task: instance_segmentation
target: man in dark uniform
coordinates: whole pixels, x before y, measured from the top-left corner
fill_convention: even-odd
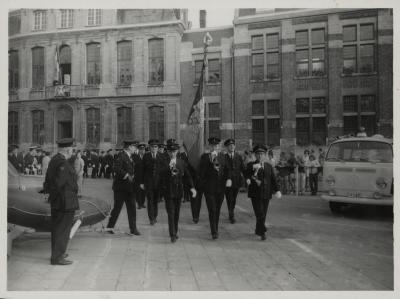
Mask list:
[[[103,161],[104,163],[104,177],[108,179],[111,177],[113,158],[112,153],[112,149],[109,149],[104,157]]]
[[[266,239],[266,233],[267,229],[265,225],[266,217],[270,200],[273,193],[277,198],[281,198],[281,194],[279,188],[272,166],[267,161],[267,148],[263,145],[256,145],[253,150],[257,160],[249,163],[246,172],[246,182],[248,186],[248,197],[251,198],[253,208],[256,218],[256,225],[255,234],[261,237],[261,241]]]
[[[161,174],[160,183],[161,194],[165,200],[166,209],[168,216],[168,222],[170,238],[172,243],[176,242],[178,235],[177,236],[178,228],[179,216],[184,185],[187,185],[190,189],[194,197],[196,194],[191,176],[185,162],[177,157],[177,153],[180,145],[176,143],[175,139],[169,139],[167,142],[167,150],[169,157],[167,161],[168,167],[165,167]]]
[[[221,206],[223,201],[226,181],[225,164],[225,158],[224,154],[220,152],[220,138],[212,137],[208,139],[208,141],[211,147],[211,152],[203,154],[201,157],[199,168],[200,189],[203,190],[206,200],[212,237],[214,239],[218,239],[218,226]]]
[[[114,205],[107,227],[107,231],[112,234],[114,233],[113,229],[121,211],[123,204],[125,203],[127,211],[130,231],[128,235],[140,235],[140,233],[137,229],[136,224],[136,206],[134,200],[134,182],[135,178],[134,169],[134,163],[131,156],[136,148],[133,141],[129,140],[125,140],[123,143],[124,148],[115,161],[114,166],[115,176],[113,181],[114,201]]]
[[[143,162],[143,173],[140,186],[145,192],[147,200],[147,207],[149,220],[151,225],[153,225],[157,222],[158,210],[158,204],[160,184],[160,174],[166,166],[165,157],[158,153],[158,149],[159,141],[156,139],[151,139],[148,143],[150,147],[150,151],[144,155]]]
[[[36,154],[36,150],[37,146],[36,146],[32,145],[34,146],[29,147],[29,152],[25,155],[24,160],[24,165],[27,170],[26,169],[27,173],[25,174],[33,174],[34,163]]]
[[[98,177],[99,167],[99,157],[97,153],[97,150],[92,150],[91,153],[91,163],[93,168],[92,169],[92,173],[91,177],[94,178]]]
[[[22,172],[23,164],[18,161],[18,145],[11,145],[9,150],[9,154],[8,159],[11,163],[16,169],[18,172]]]
[[[72,261],[66,260],[67,255],[66,251],[75,213],[75,210],[79,210],[78,193],[77,176],[75,171],[68,161],[72,154],[72,148],[74,139],[70,138],[66,138],[57,141],[59,152],[50,160],[44,183],[44,192],[49,194],[49,200],[51,207],[51,219],[52,223],[51,234],[51,242],[52,246],[51,261],[51,265],[67,265],[72,264]]]
[[[190,163],[188,157],[188,156],[184,148],[185,147],[181,147],[181,151],[177,153],[177,157],[185,162],[186,165],[193,180],[194,180],[196,174],[194,169]],[[183,202],[191,202],[192,195],[191,197],[190,192],[190,191],[187,185],[184,185],[183,198]]]
[[[243,179],[245,172],[245,168],[243,160],[241,156],[235,152],[235,139],[228,139],[224,142],[224,146],[227,148],[226,159],[226,168],[227,180],[226,184],[225,193],[229,215],[229,219],[232,224],[236,222],[234,214],[235,204],[236,206],[236,200],[239,189],[242,185]]]
[[[145,152],[146,144],[144,143],[139,143],[138,146],[138,152],[134,157],[134,161],[135,163],[134,170],[137,175],[138,173],[137,177],[140,177],[140,175],[143,175],[143,159]],[[138,207],[138,209],[145,208],[145,193],[143,189],[139,187],[140,183],[138,180],[135,180],[135,184],[136,200]]]

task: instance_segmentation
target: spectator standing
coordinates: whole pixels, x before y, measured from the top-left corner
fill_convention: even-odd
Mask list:
[[[45,177],[46,175],[46,174],[49,164],[50,160],[51,160],[50,156],[50,152],[46,151],[45,150],[45,155],[42,160],[42,173]]]
[[[305,191],[306,178],[305,167],[305,162],[303,158],[299,155],[297,156],[298,172],[298,181],[299,195],[303,195]]]
[[[278,175],[282,192],[283,194],[287,194],[288,190],[288,185],[289,171],[287,162],[286,153],[285,152],[281,152],[280,154],[280,158],[276,166],[278,173]]]
[[[289,158],[287,162],[289,175],[288,179],[289,191],[292,194],[294,194],[296,189],[295,187],[296,185],[296,176],[295,171],[297,167],[297,161],[294,152],[290,152],[290,154]]]
[[[318,169],[320,165],[318,161],[319,160],[316,160],[314,155],[310,155],[308,165],[310,172],[310,183],[311,195],[316,195],[318,191]]]
[[[74,167],[77,175],[78,193],[78,197],[81,197],[82,195],[83,183],[83,177],[84,161],[82,158],[80,149],[79,151],[78,149],[76,156],[76,158],[74,163]]]

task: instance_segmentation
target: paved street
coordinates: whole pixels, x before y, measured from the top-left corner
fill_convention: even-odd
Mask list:
[[[167,218],[164,203],[159,204],[158,224],[150,227],[146,209],[137,210],[138,228],[143,235],[131,237],[122,232],[128,230],[127,215],[124,207],[115,228],[121,231],[114,236],[100,232],[102,223],[90,228],[82,228],[70,243],[68,252],[74,263],[70,266],[53,266],[49,265],[50,249],[50,233],[25,233],[14,241],[12,255],[8,262],[8,291],[47,290],[145,291],[212,290],[246,291],[251,290],[393,290],[393,216],[384,209],[351,209],[338,216],[331,214],[327,204],[317,197],[302,197],[286,196],[281,200],[272,200],[267,218],[269,229],[266,241],[262,242],[254,233],[255,223],[250,200],[241,192],[237,207],[237,223],[232,225],[228,220],[226,202],[224,202],[220,219],[220,238],[214,242],[211,238],[206,206],[203,200],[200,223],[192,223],[189,203],[182,203],[179,239],[175,244],[171,243],[168,234]],[[112,200],[111,180],[85,180],[85,194]]]

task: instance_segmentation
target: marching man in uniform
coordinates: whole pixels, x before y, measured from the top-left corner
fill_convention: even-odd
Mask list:
[[[78,193],[77,176],[73,167],[68,161],[72,154],[72,147],[74,142],[74,138],[65,138],[57,141],[59,152],[50,160],[44,183],[44,193],[49,193],[49,200],[51,208],[51,220],[52,224],[51,233],[51,265],[68,265],[73,263],[65,258],[67,257],[66,251],[75,213],[75,210],[79,210]]]
[[[165,203],[168,216],[168,222],[170,238],[173,244],[178,238],[177,231],[178,233],[178,225],[181,203],[181,199],[183,195],[184,185],[189,187],[193,197],[195,197],[196,193],[190,173],[185,162],[179,158],[176,157],[179,149],[179,144],[176,143],[174,139],[169,139],[167,142],[167,150],[169,157],[167,161],[168,167],[165,168],[161,174],[160,185],[161,193],[165,200]]]
[[[199,173],[200,187],[204,192],[206,200],[212,237],[213,239],[217,239],[219,237],[218,232],[218,226],[221,206],[224,199],[224,194],[226,181],[225,166],[225,159],[224,154],[220,152],[220,148],[219,144],[221,140],[215,137],[210,137],[208,141],[211,147],[211,152],[202,154],[199,167]]]
[[[227,205],[229,214],[229,219],[232,224],[236,222],[234,214],[234,210],[235,208],[237,195],[242,183],[242,173],[244,177],[245,171],[245,167],[241,156],[235,152],[235,139],[227,139],[224,144],[227,149],[226,158],[226,170],[227,178],[225,192],[225,196],[227,201]]]
[[[114,199],[114,205],[107,227],[107,231],[112,234],[114,233],[113,229],[121,211],[123,204],[125,203],[127,211],[130,231],[128,235],[140,235],[140,233],[137,229],[136,224],[136,207],[134,197],[134,179],[135,181],[134,164],[132,155],[136,149],[135,141],[125,140],[123,143],[124,149],[120,152],[115,161],[114,166],[115,175],[113,183]]]
[[[261,237],[261,241],[266,239],[266,233],[267,229],[265,225],[269,202],[273,193],[279,199],[281,195],[277,181],[271,165],[267,161],[267,148],[263,145],[256,145],[253,150],[257,160],[249,163],[247,167],[246,176],[246,182],[248,186],[248,197],[251,198],[253,208],[256,218],[256,227],[255,234]]]

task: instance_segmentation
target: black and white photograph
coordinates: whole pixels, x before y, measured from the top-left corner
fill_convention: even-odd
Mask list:
[[[264,3],[266,8],[245,1],[235,7],[212,6],[209,2],[175,8],[164,5],[137,8],[125,1],[125,6],[83,8],[52,5],[36,8],[32,5],[5,8],[8,19],[7,47],[8,55],[8,102],[3,99],[8,115],[3,121],[7,142],[8,166],[2,168],[6,188],[3,192],[4,222],[4,273],[7,296],[29,292],[76,294],[88,291],[109,294],[119,291],[170,295],[178,292],[225,291],[220,295],[227,296],[233,291],[312,291],[382,291],[387,296],[393,295],[396,288],[395,270],[394,151],[394,59],[395,7],[391,1],[363,6],[347,4],[304,8],[279,6],[279,2]]]

